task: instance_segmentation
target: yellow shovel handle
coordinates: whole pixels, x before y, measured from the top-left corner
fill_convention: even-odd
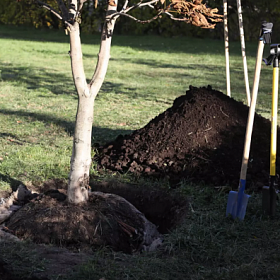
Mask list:
[[[279,74],[279,67],[273,67],[273,77],[272,96],[272,100],[271,121],[271,135],[270,156],[270,175],[275,177],[276,173],[276,160],[277,140],[277,121],[278,101],[278,94]]]

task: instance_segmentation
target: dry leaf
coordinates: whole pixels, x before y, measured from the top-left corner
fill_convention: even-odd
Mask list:
[[[219,22],[223,21],[223,15],[217,14],[218,10],[217,8],[212,9],[207,7],[206,4],[201,4],[202,0],[193,0],[193,2],[192,2],[185,0],[171,0],[171,4],[168,6],[167,10],[170,12],[175,12],[180,15],[184,17],[186,23],[190,23],[196,26],[203,28],[213,29],[216,25],[212,23],[214,22]]]
[[[128,124],[125,122],[121,123],[116,124],[119,126],[126,126]]]
[[[109,3],[107,3],[111,6],[117,6],[114,0],[109,0]]]

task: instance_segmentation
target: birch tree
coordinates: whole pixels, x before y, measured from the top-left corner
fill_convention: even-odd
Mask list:
[[[72,73],[73,79],[78,97],[78,102],[71,160],[67,195],[68,202],[76,204],[87,201],[88,197],[89,174],[91,163],[91,141],[92,127],[94,115],[94,105],[95,99],[104,81],[108,66],[110,55],[111,41],[116,21],[120,16],[125,16],[139,23],[148,23],[155,20],[164,15],[175,21],[180,21],[204,28],[214,29],[216,22],[222,21],[222,15],[217,14],[218,10],[209,8],[199,0],[138,0],[124,0],[122,4],[118,3],[118,0],[108,0],[106,14],[101,34],[100,48],[97,63],[92,77],[89,83],[87,83],[83,65],[83,58],[81,45],[80,32],[81,14],[84,3],[91,0],[57,0],[59,10],[56,10],[45,2],[35,1],[42,7],[48,10],[61,20],[65,26],[65,30],[69,34],[70,42],[70,53]],[[134,17],[131,13],[134,9],[146,7],[154,10],[154,16],[149,19],[141,19]],[[101,0],[94,0],[95,8]]]

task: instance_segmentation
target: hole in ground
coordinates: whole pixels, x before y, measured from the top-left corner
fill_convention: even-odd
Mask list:
[[[167,233],[173,230],[180,222],[185,215],[187,211],[188,207],[188,203],[187,199],[182,197],[178,195],[171,194],[166,191],[142,186],[127,184],[116,181],[104,182],[95,182],[91,181],[90,185],[93,191],[100,191],[106,193],[110,193],[118,195],[124,198],[129,202],[135,206],[139,211],[143,213],[148,220],[157,226],[159,232],[163,234]]]

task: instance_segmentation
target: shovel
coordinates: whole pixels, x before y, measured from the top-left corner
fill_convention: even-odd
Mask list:
[[[230,191],[228,198],[226,213],[226,216],[231,215],[233,219],[238,218],[242,221],[244,219],[248,202],[250,195],[244,193],[246,184],[246,178],[249,156],[253,126],[255,111],[259,83],[260,77],[261,67],[263,52],[265,43],[270,43],[271,39],[271,35],[272,29],[273,24],[264,22],[262,25],[260,38],[259,41],[256,62],[254,80],[252,92],[251,100],[247,122],[246,132],[245,139],[242,162],[240,177],[238,192],[234,191]]]
[[[276,161],[277,139],[277,121],[278,99],[278,95],[279,73],[279,62],[280,48],[280,44],[272,44],[270,50],[270,56],[266,59],[264,59],[265,63],[270,66],[273,61],[273,76],[272,95],[272,99],[271,122],[271,133],[270,156],[270,181],[269,186],[264,186],[262,191],[263,195],[262,206],[263,204],[263,209],[264,213],[271,216],[275,216],[276,208],[276,197],[277,197],[275,185],[276,185]]]

